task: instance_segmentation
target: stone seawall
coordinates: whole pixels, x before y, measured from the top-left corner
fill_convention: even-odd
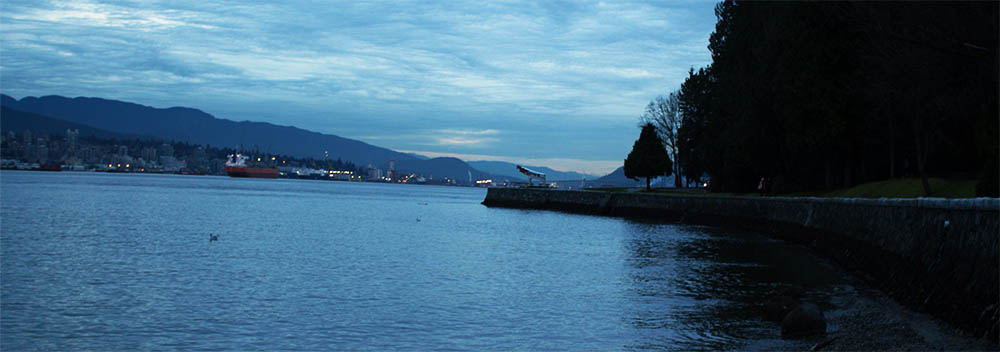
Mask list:
[[[951,323],[972,334],[997,342],[1000,323],[1000,199],[872,199],[715,197],[703,195],[680,195],[534,189],[490,188],[483,203],[488,206],[545,209],[604,215],[652,217],[667,221],[740,227],[809,246],[913,309],[929,313]]]

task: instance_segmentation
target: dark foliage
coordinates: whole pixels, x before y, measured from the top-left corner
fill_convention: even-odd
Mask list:
[[[929,3],[925,2],[760,2],[726,1],[716,6],[717,26],[709,41],[713,60],[711,66],[691,72],[681,88],[681,105],[684,115],[678,143],[684,172],[689,178],[708,173],[716,190],[751,192],[761,176],[772,179],[777,192],[839,188],[896,177],[982,177],[983,182],[997,182],[995,175],[997,162],[998,76],[997,72],[998,10],[996,2]],[[925,181],[925,193],[934,194]]]
[[[632,150],[624,162],[624,172],[626,177],[633,179],[640,177],[646,177],[646,190],[650,189],[650,179],[654,177],[663,176],[669,176],[673,166],[668,154],[652,123],[646,123],[642,128],[639,139],[635,142]]]

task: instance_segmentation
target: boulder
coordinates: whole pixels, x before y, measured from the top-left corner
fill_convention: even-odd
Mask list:
[[[771,321],[780,322],[793,310],[799,307],[800,304],[799,300],[793,297],[781,295],[771,297],[764,303],[764,315],[766,320]]]
[[[782,321],[782,338],[795,338],[808,336],[825,334],[826,330],[826,325],[825,318],[821,309],[814,304],[808,303],[803,303],[791,311],[787,315]]]
[[[804,291],[800,288],[792,287],[785,287],[769,298],[764,304],[764,315],[766,320],[771,321],[780,322],[784,319],[786,315],[799,306]]]

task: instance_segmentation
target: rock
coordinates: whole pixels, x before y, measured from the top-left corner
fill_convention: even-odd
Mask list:
[[[781,322],[791,311],[799,307],[800,303],[798,299],[785,295],[771,296],[764,304],[764,311],[765,319],[769,321]]]
[[[787,314],[799,306],[802,297],[804,292],[801,288],[793,287],[785,287],[780,290],[774,295],[768,298],[764,305],[764,311],[765,319],[769,321],[781,322]]]
[[[810,303],[803,303],[788,314],[782,321],[782,338],[795,338],[808,336],[825,334],[826,328],[826,323],[823,313],[818,306]]]

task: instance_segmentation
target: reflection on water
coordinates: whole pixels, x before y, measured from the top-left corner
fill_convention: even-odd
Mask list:
[[[826,350],[914,349],[942,348],[969,350],[995,347],[984,342],[957,336],[948,328],[926,317],[906,311],[877,292],[867,288],[857,291],[854,286],[866,286],[846,275],[826,261],[813,255],[803,248],[738,230],[626,220],[625,247],[629,254],[629,299],[633,302],[627,315],[628,323],[640,333],[634,343],[627,345],[628,349],[657,350],[713,350],[736,349],[767,350],[807,350],[816,344],[833,337],[839,339]],[[767,297],[788,286],[804,290],[803,300],[816,304],[826,312],[828,335],[794,340],[780,340],[780,324],[762,320],[762,304]]]
[[[799,247],[738,231],[539,211],[481,207],[484,189],[284,180],[254,180],[211,177],[3,172],[0,222],[0,350],[360,350],[689,350],[696,349],[807,350],[823,337],[781,341],[779,326],[761,319],[760,303],[777,287],[793,286],[805,289],[806,299],[827,310],[829,335],[840,338],[829,349],[968,349],[979,346],[943,331],[934,321],[900,308]],[[218,241],[208,242],[208,232],[220,235]]]

